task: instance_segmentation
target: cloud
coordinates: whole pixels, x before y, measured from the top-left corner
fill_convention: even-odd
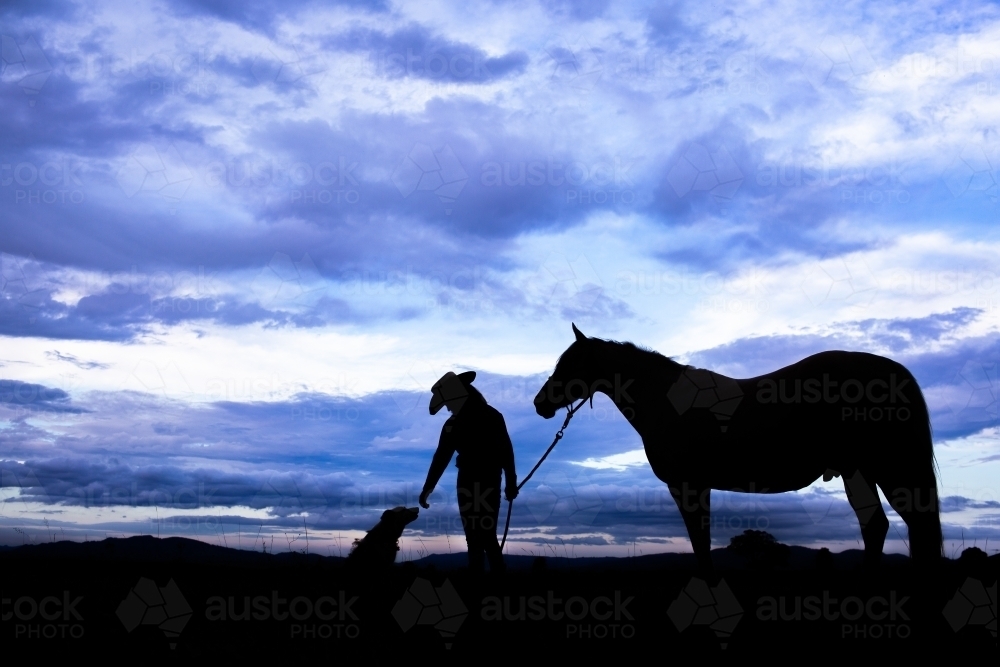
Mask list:
[[[427,27],[414,23],[389,32],[368,28],[356,28],[325,39],[326,46],[347,51],[362,51],[368,53],[375,75],[389,78],[414,77],[440,82],[467,84],[481,84],[523,73],[528,63],[528,55],[522,51],[514,51],[498,56],[490,56],[479,47],[433,34]]]
[[[157,488],[218,485],[233,516],[264,511],[250,487],[297,488],[292,496],[342,498],[335,472],[388,493],[421,481],[441,424],[422,415],[427,391],[407,372],[418,364],[467,364],[508,417],[520,459],[534,461],[552,439],[552,424],[534,416],[531,402],[572,321],[691,349],[688,361],[740,377],[766,372],[827,348],[856,349],[893,357],[914,371],[926,395],[938,439],[982,433],[998,424],[995,248],[986,241],[997,220],[1000,140],[984,129],[997,85],[991,54],[1000,31],[997,8],[975,6],[973,29],[929,8],[881,7],[881,21],[823,8],[759,7],[751,14],[673,4],[639,8],[596,2],[507,3],[482,10],[430,14],[381,2],[295,3],[176,0],[145,14],[51,2],[4,4],[0,108],[6,129],[0,136],[0,324],[10,400],[1,401],[4,460],[33,462],[72,511],[69,489],[93,489],[94,498],[134,484],[151,500]],[[546,465],[553,526],[527,522],[517,529],[615,545],[641,534],[665,542],[685,532],[669,502],[651,516],[613,509],[624,490],[657,486],[638,455],[640,439],[609,402],[599,399],[576,417],[567,440]],[[790,505],[771,514],[773,529],[810,539],[820,533]],[[316,513],[327,526],[361,526],[375,509],[346,510],[337,502]],[[705,278],[696,290],[645,289],[644,277],[678,274]],[[710,292],[709,281],[752,274],[766,276],[748,292]],[[325,391],[316,378],[350,372],[362,376],[363,391]],[[268,515],[273,522],[296,522],[292,506]],[[853,525],[846,518],[836,534],[849,541]],[[637,278],[618,291],[614,275]]]
[[[911,346],[917,346],[927,342],[940,340],[945,336],[967,326],[985,313],[982,309],[963,307],[954,309],[947,313],[939,313],[920,318],[904,318],[892,320],[865,320],[857,323],[858,328],[879,344],[902,351]]]
[[[646,457],[645,450],[641,449],[602,457],[591,457],[579,462],[573,462],[577,465],[590,468],[601,469],[610,469],[618,471],[623,471],[629,467],[642,466],[646,465],[648,461]]]
[[[61,389],[37,384],[21,382],[16,380],[2,379],[0,383],[0,407],[6,408],[20,414],[40,412],[45,413],[56,413],[81,414],[89,411],[81,407],[71,404],[70,395]]]
[[[105,369],[111,366],[105,363],[89,361],[83,361],[70,354],[63,354],[55,350],[45,352],[47,358],[55,360],[68,362],[79,368],[84,370],[99,369]]]
[[[174,0],[173,9],[180,17],[201,16],[212,17],[237,25],[246,29],[273,34],[280,19],[287,20],[317,7],[318,3],[308,1],[293,3],[268,1],[249,5],[233,0]],[[377,12],[386,10],[387,4],[381,0],[345,0],[342,4]]]
[[[236,300],[235,296],[203,297],[186,295],[155,296],[126,284],[113,283],[98,293],[84,296],[71,306],[52,299],[52,290],[40,290],[32,294],[30,300],[14,295],[0,295],[0,313],[5,314],[0,334],[8,336],[74,340],[128,341],[149,333],[158,325],[169,326],[189,322],[213,323],[232,326],[260,323],[270,327],[295,326],[310,328],[358,319],[357,315],[344,300],[326,296],[316,299],[308,310],[297,307],[293,299],[266,300],[273,309],[266,308],[257,303]],[[62,355],[56,351],[47,354],[51,359],[70,362],[83,369],[108,368],[107,364],[99,362],[81,362],[71,355]]]
[[[542,6],[559,18],[567,17],[577,21],[589,21],[604,15],[610,3],[609,0],[586,0],[578,2],[573,2],[566,0],[543,0]]]

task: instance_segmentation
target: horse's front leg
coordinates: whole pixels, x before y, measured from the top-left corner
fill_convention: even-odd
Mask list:
[[[865,546],[864,566],[868,569],[877,569],[881,561],[884,543],[890,524],[882,508],[880,499],[874,482],[870,479],[866,480],[859,469],[852,474],[844,474],[844,481],[848,499],[857,516]]]
[[[710,487],[685,482],[669,486],[671,494],[677,504],[687,529],[698,564],[703,573],[708,574],[713,572],[710,551]]]

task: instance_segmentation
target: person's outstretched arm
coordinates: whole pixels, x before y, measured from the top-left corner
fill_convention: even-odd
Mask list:
[[[433,491],[448,465],[455,451],[454,441],[451,435],[451,424],[446,423],[442,429],[437,449],[433,457],[424,486],[419,498],[420,505],[425,509],[429,507],[427,498]]]

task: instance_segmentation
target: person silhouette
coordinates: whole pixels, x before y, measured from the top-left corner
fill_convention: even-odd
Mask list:
[[[481,393],[471,385],[477,374],[471,371],[458,374],[449,371],[433,387],[429,409],[432,416],[445,406],[452,414],[442,427],[438,446],[433,457],[419,501],[423,508],[429,508],[427,500],[453,456],[457,452],[457,490],[460,514],[467,542],[470,572],[482,573],[484,551],[488,558],[491,572],[501,573],[506,570],[496,532],[500,508],[501,471],[506,477],[505,496],[509,502],[518,495],[513,448],[502,414],[487,403]]]

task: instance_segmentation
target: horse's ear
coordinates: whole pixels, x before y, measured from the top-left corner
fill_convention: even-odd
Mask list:
[[[588,339],[575,325],[573,322],[572,327],[575,336],[577,341],[584,341]]]

